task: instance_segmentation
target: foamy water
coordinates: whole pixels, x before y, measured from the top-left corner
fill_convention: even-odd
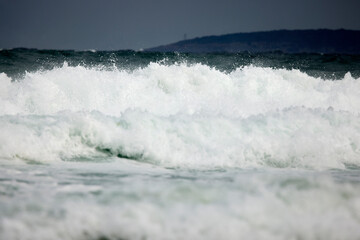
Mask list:
[[[116,155],[167,166],[214,167],[256,167],[260,166],[314,168],[344,168],[345,164],[360,165],[360,123],[358,114],[360,109],[360,82],[347,73],[342,80],[332,81],[311,77],[297,70],[289,70],[254,67],[245,67],[226,74],[202,64],[188,66],[184,64],[167,66],[155,63],[133,71],[117,70],[104,70],[81,67],[64,66],[50,71],[28,73],[18,81],[14,82],[2,73],[1,112],[0,156],[7,159],[16,158],[43,162],[66,160],[79,157],[88,158],[111,155]],[[8,136],[12,136],[12,141],[8,141]]]
[[[43,166],[36,165],[24,166],[20,164],[12,167],[2,164],[0,171],[3,179],[13,179],[6,181],[2,180],[0,184],[2,194],[0,208],[1,216],[0,235],[2,239],[144,239],[151,239],[237,239],[241,238],[260,239],[341,239],[357,239],[359,235],[360,190],[358,172],[326,172],[269,170],[265,171],[228,169],[212,171],[176,170],[160,168],[119,159],[110,159],[105,163],[61,163]]]
[[[360,116],[360,81],[349,72],[335,79],[315,76],[301,70],[247,65],[224,71],[203,63],[182,63],[168,64],[156,62],[130,68],[73,65],[65,63],[54,68],[28,71],[21,75],[0,74],[0,239],[232,239],[358,239],[360,235]]]
[[[244,117],[292,107],[302,106],[308,108],[318,108],[348,111],[356,115],[360,110],[358,93],[360,88],[360,83],[348,73],[343,78],[336,81],[311,77],[297,70],[274,69],[249,66],[237,69],[229,73],[225,73],[205,65],[199,64],[192,65],[180,64],[168,66],[153,62],[149,66],[131,71],[123,70],[104,70],[79,66],[75,67],[70,67],[65,63],[63,67],[47,71],[40,71],[26,74],[23,78],[11,83],[11,79],[2,72],[0,80],[3,87],[1,91],[1,114],[53,114],[63,110],[78,111],[98,111],[107,115],[119,116],[127,110],[139,110],[162,116],[181,114],[192,115],[197,114],[220,115],[231,118]]]

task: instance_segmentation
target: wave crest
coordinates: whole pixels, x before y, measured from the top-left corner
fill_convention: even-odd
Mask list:
[[[5,74],[0,75],[0,82],[3,87],[0,93],[0,104],[5,107],[0,110],[0,114],[53,114],[63,110],[78,111],[98,111],[110,116],[119,116],[128,109],[138,109],[161,116],[167,116],[179,114],[189,114],[204,113],[212,115],[223,115],[229,117],[244,117],[290,107],[303,106],[310,108],[321,108],[326,109],[331,106],[334,110],[344,110],[353,113],[360,113],[360,107],[359,103],[360,82],[348,73],[341,81],[333,81],[314,78],[297,70],[292,70],[265,68],[249,66],[237,69],[229,73],[222,72],[208,66],[199,64],[190,65],[182,64],[168,66],[156,63],[152,63],[146,67],[130,71],[116,69],[110,70],[104,70],[79,66],[71,67],[66,64],[62,67],[51,70],[26,73],[23,79],[12,82]]]

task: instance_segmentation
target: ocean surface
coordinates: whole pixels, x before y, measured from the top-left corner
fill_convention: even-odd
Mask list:
[[[68,239],[80,240],[221,239],[360,239],[360,55],[284,54],[280,52],[258,54],[198,54],[156,53],[128,51],[64,51],[24,49],[0,50],[0,239],[39,240]]]

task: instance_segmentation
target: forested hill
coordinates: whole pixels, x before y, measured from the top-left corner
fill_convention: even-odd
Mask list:
[[[241,52],[245,51],[254,52],[258,52],[281,51],[287,53],[335,53],[360,54],[360,31],[348,30],[341,29],[335,30],[319,29],[321,30],[281,30],[261,32],[239,33],[216,36],[208,36],[181,41],[170,44],[147,49],[144,51],[169,52],[190,52],[194,53],[209,52]]]

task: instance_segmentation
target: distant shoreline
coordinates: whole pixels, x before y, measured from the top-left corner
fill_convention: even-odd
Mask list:
[[[340,29],[336,30],[322,29],[316,30],[281,30],[258,32],[242,33],[238,33],[215,36],[208,36],[181,41],[174,43],[146,49],[143,51],[154,52],[170,52],[193,53],[200,53],[223,52],[233,53],[238,52],[255,52],[253,53],[263,52],[280,51],[286,53],[331,53],[354,54],[360,54],[360,31],[356,30],[350,30]]]

